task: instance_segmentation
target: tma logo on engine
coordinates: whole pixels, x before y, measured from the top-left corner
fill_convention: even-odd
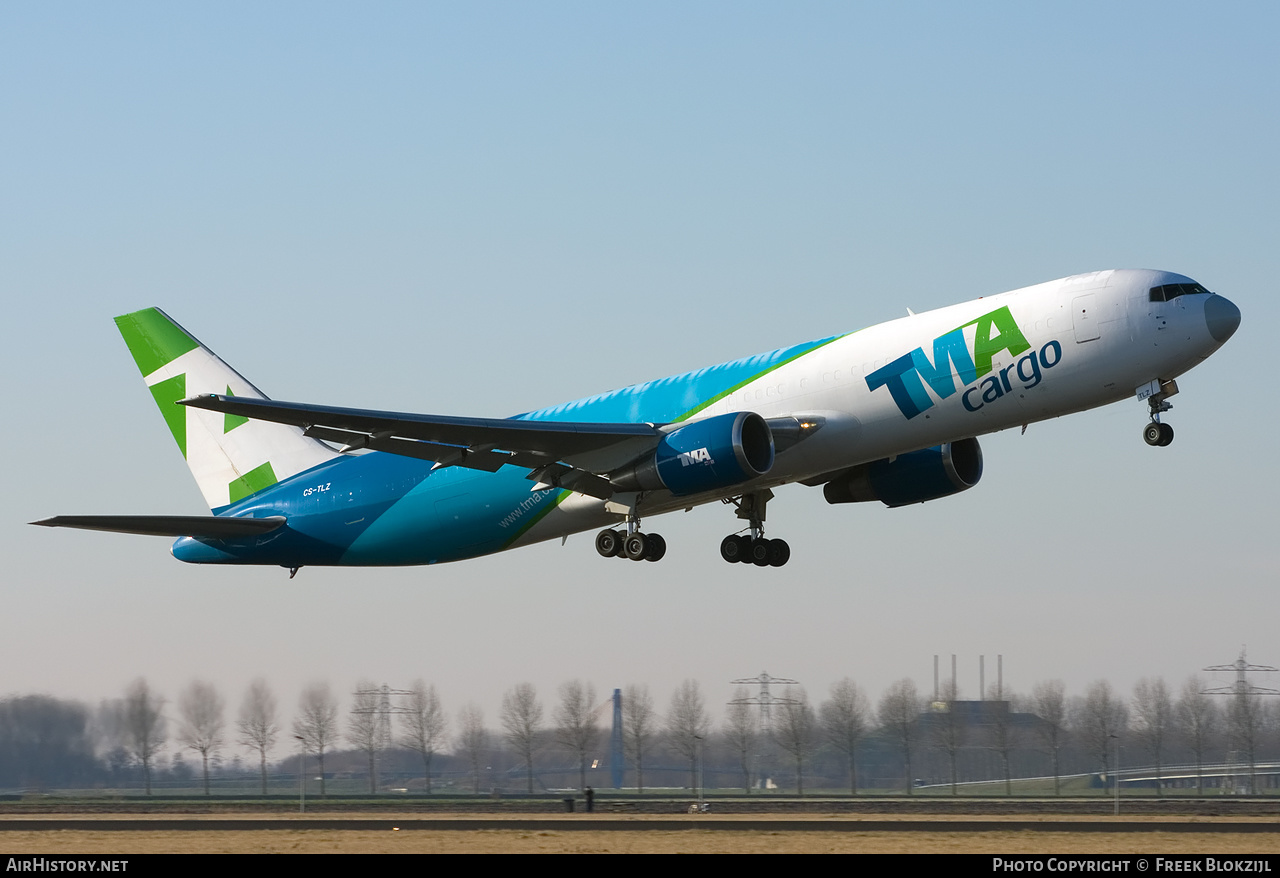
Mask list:
[[[688,466],[701,463],[713,465],[715,462],[710,453],[708,448],[704,447],[692,451],[679,453],[678,456],[683,466]]]
[[[920,346],[865,377],[870,391],[886,386],[903,415],[910,420],[935,404],[924,385],[926,381],[939,399],[946,399],[956,392],[955,378],[959,378],[965,390],[961,400],[968,411],[978,411],[984,404],[996,401],[1012,389],[1010,372],[1028,389],[1040,384],[1044,371],[1061,362],[1062,346],[1057,340],[1050,341],[1038,351],[1032,350],[1006,305],[934,339],[932,362]],[[992,374],[994,356],[1003,351],[1014,357],[1029,351],[1026,356]],[[973,326],[971,344],[966,331]]]

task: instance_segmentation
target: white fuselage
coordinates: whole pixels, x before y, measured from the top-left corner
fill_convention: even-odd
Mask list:
[[[1230,336],[1216,339],[1206,319],[1206,294],[1183,295],[1166,302],[1150,302],[1149,289],[1165,284],[1192,283],[1187,277],[1159,271],[1115,270],[1075,276],[910,316],[848,334],[733,391],[699,413],[698,418],[749,410],[767,418],[791,416],[822,418],[824,425],[809,438],[780,453],[768,475],[734,490],[734,494],[812,480],[868,462],[1124,400],[1150,381],[1169,382],[1207,358]],[[975,376],[952,359],[936,362],[936,341],[961,328],[968,353],[973,354],[977,320],[1005,308],[1025,343],[999,349],[990,356],[990,369]],[[523,544],[599,527],[619,518],[601,500],[575,494],[521,538]],[[867,379],[917,349],[923,352],[939,387],[955,387],[944,397],[926,377],[914,379],[918,410],[909,417],[887,384],[873,388]],[[661,492],[641,498],[639,510],[650,515],[720,499],[721,493],[676,498]]]

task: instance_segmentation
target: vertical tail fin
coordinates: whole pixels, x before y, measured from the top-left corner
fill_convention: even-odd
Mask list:
[[[261,392],[158,308],[150,308],[114,318],[116,323],[209,506],[213,512],[336,456],[331,448],[304,435],[298,428],[177,405],[177,401],[203,392],[266,399]]]

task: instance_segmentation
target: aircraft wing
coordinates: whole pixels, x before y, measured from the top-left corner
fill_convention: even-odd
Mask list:
[[[69,515],[50,518],[30,523],[50,527],[65,527],[122,533],[175,537],[189,536],[220,539],[260,535],[277,529],[286,523],[285,517],[247,518],[204,516],[123,515]]]
[[[654,448],[663,435],[658,425],[646,423],[588,423],[513,419],[466,418],[333,407],[211,394],[181,400],[182,405],[301,427],[308,436],[343,444],[343,452],[364,448],[434,461],[441,466],[459,466],[493,472],[506,464],[530,468],[530,478],[548,486],[561,487],[606,499],[615,491],[602,474],[613,471]]]

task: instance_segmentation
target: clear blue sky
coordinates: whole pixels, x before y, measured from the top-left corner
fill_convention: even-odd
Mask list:
[[[1278,665],[1275,359],[1280,64],[1274,45],[1280,14],[1271,3],[536,3],[278,4],[7,3],[0,8],[0,283],[7,319],[0,692],[41,692],[97,700],[142,674],[172,698],[195,676],[218,682],[233,706],[253,676],[265,675],[288,706],[313,678],[348,692],[361,677],[404,687],[418,675],[437,683],[451,711],[474,698],[494,720],[503,689],[528,679],[549,699],[559,682],[583,676],[600,690],[647,681],[662,705],[682,678],[697,678],[713,704],[730,698],[728,680],[767,671],[802,681],[815,699],[848,674],[875,694],[905,675],[929,690],[933,654],[960,654],[962,695],[977,694],[977,656],[1003,654],[1010,687],[1060,676],[1073,694],[1103,676],[1125,692],[1144,674],[1177,682],[1206,664],[1230,662],[1245,643],[1253,660]],[[671,549],[660,566],[601,561],[588,535],[460,565],[399,570],[247,569],[185,567],[169,557],[166,540],[28,528],[25,522],[57,513],[207,512],[110,318],[151,304],[161,306],[271,396],[324,403],[496,417],[1085,270],[1158,267],[1190,275],[1242,307],[1243,327],[1217,356],[1179,382],[1173,447],[1152,450],[1139,439],[1145,408],[1135,401],[983,440],[987,474],[975,491],[915,508],[827,507],[818,491],[792,487],[770,507],[771,532],[790,540],[795,557],[783,571],[740,570],[718,560],[717,541],[737,524],[718,506],[660,520]]]

